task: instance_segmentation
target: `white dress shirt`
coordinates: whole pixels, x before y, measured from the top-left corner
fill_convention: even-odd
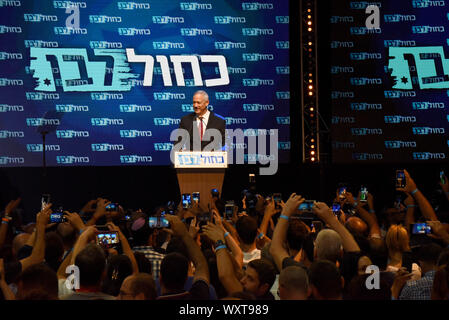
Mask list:
[[[203,123],[203,137],[207,126],[208,120],[210,115],[210,111],[208,109],[205,114],[201,117],[203,117],[202,121]],[[197,126],[198,127],[198,133],[201,127],[201,123],[199,118],[197,115],[196,122]]]

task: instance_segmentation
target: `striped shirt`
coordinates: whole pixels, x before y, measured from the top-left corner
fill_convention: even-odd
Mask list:
[[[140,252],[144,254],[145,256],[150,262],[152,266],[152,273],[153,277],[155,280],[159,278],[160,272],[161,263],[165,255],[157,252],[150,246],[137,246],[133,248],[134,253],[135,252]]]

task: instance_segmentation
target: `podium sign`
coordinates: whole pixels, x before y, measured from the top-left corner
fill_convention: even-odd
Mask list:
[[[208,210],[208,206],[210,198],[211,189],[216,188],[221,194],[225,171],[228,166],[227,159],[227,152],[185,151],[180,151],[174,153],[174,166],[176,169],[180,193],[187,193],[200,192],[200,207],[204,210]]]
[[[175,152],[175,156],[174,163],[175,168],[207,168],[211,169],[216,168],[227,168],[227,152],[216,152],[208,151],[210,152],[200,151],[186,152]]]

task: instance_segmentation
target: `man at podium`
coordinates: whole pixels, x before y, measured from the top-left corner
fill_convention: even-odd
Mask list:
[[[184,148],[190,151],[200,151],[204,150],[213,151],[220,151],[224,150],[225,142],[225,136],[226,122],[224,118],[208,109],[209,101],[209,96],[205,91],[199,90],[194,93],[193,98],[193,108],[194,112],[183,117],[182,117],[179,128],[186,130],[189,134],[189,138],[190,142],[189,147]],[[187,141],[184,141],[184,145],[186,146]]]

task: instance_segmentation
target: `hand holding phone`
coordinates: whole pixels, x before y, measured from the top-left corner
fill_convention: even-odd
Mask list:
[[[405,188],[406,186],[406,178],[404,170],[397,170],[396,173],[396,188]]]
[[[96,243],[104,248],[109,248],[119,243],[119,239],[118,232],[116,231],[98,231],[96,234]]]
[[[195,202],[197,205],[200,201],[200,192],[193,192],[192,194],[192,198],[193,202]]]
[[[275,208],[278,209],[280,208],[280,204],[282,200],[282,196],[281,193],[274,193],[273,196],[273,200],[275,204]]]
[[[192,204],[191,195],[187,193],[183,194],[182,195],[182,207],[185,209],[191,208],[192,206]]]
[[[368,191],[367,187],[363,186],[361,186],[360,193],[360,202],[367,202],[368,198]]]
[[[425,223],[416,223],[411,225],[412,233],[413,234],[415,235],[430,234],[432,233],[432,230],[429,224]]]
[[[162,217],[149,217],[149,227],[153,229],[169,228],[170,227],[170,223],[169,222],[166,218]]]

